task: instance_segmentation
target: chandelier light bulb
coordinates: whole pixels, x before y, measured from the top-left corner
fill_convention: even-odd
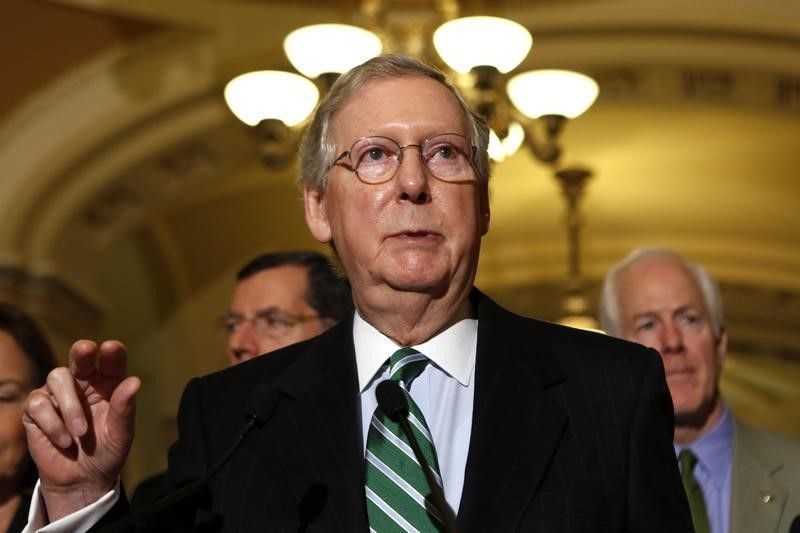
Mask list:
[[[382,50],[382,44],[379,37],[366,29],[350,25],[338,24],[319,24],[302,27],[293,31],[286,36],[283,44],[284,50],[293,67],[304,75],[312,79],[327,73],[343,73],[373,57],[379,55]]]
[[[496,162],[502,162],[507,157],[501,140],[493,128],[489,130],[489,140],[487,150],[490,159]]]
[[[507,93],[514,106],[525,115],[531,118],[539,118],[546,115],[558,115],[573,119],[585,112],[593,103],[597,97],[599,92],[598,84],[590,77],[577,72],[553,69],[528,71],[517,75],[508,80]]]
[[[501,162],[515,153],[521,146],[525,137],[524,128],[516,121],[509,122],[508,132],[505,138],[501,139],[493,129],[490,129],[490,135],[488,147],[488,153],[490,158],[496,162]]]
[[[455,19],[443,24],[434,32],[433,41],[436,49],[442,59],[454,70],[461,73],[467,73],[476,66],[492,66],[502,73],[506,73],[517,67],[527,55],[532,45],[531,33],[523,26],[513,21],[497,17],[476,16]]]
[[[264,119],[278,119],[290,127],[296,126],[305,120],[313,110],[319,98],[319,91],[312,81],[299,75],[281,71],[254,71],[237,76],[226,85],[224,95],[227,105],[238,119],[251,126],[255,126]]]

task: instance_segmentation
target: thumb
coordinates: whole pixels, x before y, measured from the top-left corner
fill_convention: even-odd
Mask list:
[[[129,446],[133,438],[135,426],[135,397],[141,386],[141,381],[138,377],[132,376],[123,380],[114,390],[109,401],[109,409],[107,417],[107,429],[108,435],[112,442],[118,443],[121,446],[125,447]]]

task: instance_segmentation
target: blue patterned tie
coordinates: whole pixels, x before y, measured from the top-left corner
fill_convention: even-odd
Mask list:
[[[378,407],[373,415],[368,433],[366,455],[366,493],[368,517],[371,530],[378,533],[419,531],[424,532],[438,532],[443,530],[442,520],[434,506],[430,502],[430,490],[424,474],[399,424],[393,421]],[[398,381],[407,398],[409,410],[409,423],[438,484],[442,485],[434,444],[427,424],[419,408],[408,393],[409,385],[422,371],[429,361],[425,356],[410,348],[403,348],[394,353],[389,360],[389,380]]]

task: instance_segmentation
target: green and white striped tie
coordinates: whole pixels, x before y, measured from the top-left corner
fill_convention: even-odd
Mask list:
[[[442,520],[434,506],[430,502],[430,490],[424,473],[399,425],[393,421],[378,407],[373,415],[368,433],[366,453],[366,493],[368,517],[371,531],[379,533],[402,532],[438,532],[443,530]],[[438,484],[442,486],[434,444],[427,424],[419,408],[408,393],[411,381],[417,377],[428,363],[428,358],[411,348],[403,348],[394,353],[389,360],[390,367],[389,380],[398,381],[408,401],[410,426]]]

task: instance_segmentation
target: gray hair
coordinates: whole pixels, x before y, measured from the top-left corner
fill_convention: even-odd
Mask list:
[[[466,135],[476,150],[473,161],[473,165],[479,182],[483,184],[489,183],[490,167],[487,150],[489,138],[489,130],[483,119],[474,113],[455,87],[450,83],[442,72],[413,58],[392,54],[385,54],[371,59],[340,76],[320,103],[309,126],[306,130],[299,148],[300,164],[298,181],[302,185],[318,189],[326,188],[327,182],[327,175],[335,157],[335,148],[328,133],[335,114],[347,104],[357,91],[373,80],[388,78],[422,76],[437,80],[455,96],[461,108],[469,130]]]
[[[700,288],[704,301],[709,312],[709,317],[713,332],[717,338],[722,334],[724,323],[724,316],[722,300],[719,285],[703,266],[688,261],[675,252],[665,247],[651,246],[644,246],[636,249],[629,253],[623,260],[612,267],[606,275],[603,284],[599,309],[599,315],[601,326],[607,333],[613,336],[619,336],[619,304],[617,290],[617,283],[621,274],[629,268],[645,260],[652,258],[661,258],[674,261],[683,266],[692,276]]]

